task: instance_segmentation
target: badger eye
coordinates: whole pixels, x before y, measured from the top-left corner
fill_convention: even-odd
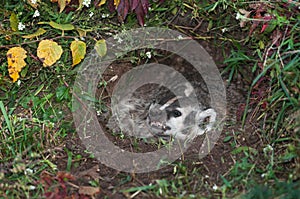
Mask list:
[[[179,117],[183,114],[179,111],[177,110],[173,110],[175,111],[172,111],[172,115],[176,118],[177,117]]]

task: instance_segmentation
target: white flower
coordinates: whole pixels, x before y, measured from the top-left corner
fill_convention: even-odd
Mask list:
[[[263,149],[264,153],[266,153],[272,151],[273,151],[273,147],[270,145],[268,145],[264,148]]]
[[[36,4],[37,2],[37,0],[31,0],[32,5],[33,4]]]
[[[117,42],[120,43],[122,43],[124,41],[119,37]]]
[[[261,176],[261,178],[264,178],[266,175],[266,173],[262,173]]]
[[[23,31],[21,30],[25,29],[25,25],[21,22],[19,22],[18,26],[18,30]]]
[[[34,18],[40,16],[40,14],[38,10],[35,10],[33,17]]]
[[[95,14],[92,12],[91,12],[89,13],[89,17],[91,17]]]
[[[212,188],[215,192],[218,188],[218,187],[215,183],[214,186]]]
[[[35,190],[37,188],[35,186],[31,185],[29,186],[29,190]]]
[[[146,51],[146,55],[150,60],[151,56],[151,52],[148,51],[147,53]]]
[[[182,37],[184,36],[180,35],[176,38],[180,40],[184,38]]]
[[[82,4],[87,7],[89,7],[91,3],[91,0],[84,0]]]
[[[33,170],[29,168],[25,169],[24,173],[25,175],[32,174],[33,174]]]
[[[222,30],[221,28],[222,33],[225,33],[228,29],[227,28],[223,28]]]
[[[106,18],[110,15],[108,14],[102,14],[101,16],[102,18]]]
[[[236,18],[238,20],[242,18],[242,15],[238,12],[237,11]]]

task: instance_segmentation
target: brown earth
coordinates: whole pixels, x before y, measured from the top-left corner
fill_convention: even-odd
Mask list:
[[[94,180],[99,181],[100,191],[96,198],[156,198],[158,196],[142,191],[133,196],[134,192],[130,193],[122,192],[119,190],[125,190],[129,188],[145,186],[151,184],[156,184],[156,180],[167,179],[165,180],[180,182],[180,177],[187,194],[200,194],[203,196],[216,197],[220,196],[220,192],[213,192],[212,186],[222,184],[221,176],[226,176],[232,167],[237,157],[231,153],[232,149],[231,142],[225,142],[223,141],[227,133],[231,134],[239,132],[236,138],[237,145],[248,146],[255,148],[259,148],[259,136],[249,132],[255,132],[255,126],[248,124],[242,129],[240,118],[242,110],[241,108],[246,101],[247,84],[241,76],[229,85],[225,81],[226,77],[223,77],[225,85],[227,85],[227,109],[228,115],[222,133],[213,149],[208,155],[199,160],[199,149],[205,136],[201,136],[195,139],[190,148],[186,151],[182,157],[175,162],[159,170],[149,173],[139,174],[119,172],[100,163],[85,152],[85,148],[76,134],[70,135],[66,141],[66,148],[74,154],[82,154],[83,157],[76,167],[71,167],[71,173],[77,178],[76,185],[89,185],[89,180]],[[212,40],[206,41],[198,41],[206,50],[210,54],[220,70],[222,72],[224,57],[231,49],[230,43],[224,43],[221,47]],[[122,138],[117,135],[112,135],[108,133],[108,137],[119,147],[130,151],[134,149],[138,151],[154,151],[156,146],[148,143],[140,142],[136,143],[132,138]],[[104,77],[106,81],[115,75],[121,76],[127,71],[133,68],[135,65],[128,61],[121,61],[110,66]],[[178,57],[171,57],[167,59],[159,57],[151,59],[154,62],[162,62],[171,65],[180,70],[185,69],[186,65],[185,61]],[[185,27],[199,27],[194,31],[200,34],[207,34],[205,30],[205,24],[194,24],[183,19],[176,19],[175,23]],[[117,81],[108,85],[104,91],[99,88],[99,96],[109,107],[109,98]],[[60,158],[55,161],[61,170],[65,170],[67,163],[67,154],[61,151]],[[180,169],[177,173],[174,173],[174,168]],[[99,117],[99,121],[103,123],[103,118]],[[241,34],[236,33],[237,38]],[[142,61],[137,64],[142,64]]]

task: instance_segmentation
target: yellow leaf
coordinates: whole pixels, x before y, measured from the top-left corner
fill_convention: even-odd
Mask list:
[[[58,4],[60,8],[60,13],[65,9],[66,5],[68,5],[69,4],[71,0],[58,0]]]
[[[73,62],[72,66],[74,66],[81,62],[81,60],[85,57],[86,51],[86,44],[82,41],[73,41],[70,46],[72,54]]]
[[[22,36],[22,38],[31,39],[39,36],[45,33],[47,31],[45,29],[41,28],[40,27],[37,31],[31,34],[26,35]]]
[[[118,7],[119,3],[120,5],[120,0],[114,0],[114,3],[115,7]]]
[[[103,39],[99,40],[96,42],[94,49],[95,48],[97,52],[100,57],[104,57],[105,56],[107,52],[107,48],[106,41]]]
[[[53,65],[61,56],[63,51],[61,46],[56,43],[56,42],[49,40],[43,40],[39,43],[37,51],[37,55],[43,62],[43,66],[45,67]]]
[[[27,51],[20,47],[14,47],[10,49],[9,49],[7,53],[8,67],[9,74],[10,76],[13,80],[13,82],[17,81],[19,77],[19,72],[21,72],[22,68],[26,66],[26,62],[23,60],[28,56],[26,55]]]
[[[97,5],[100,6],[106,3],[106,0],[101,0],[99,4]]]
[[[32,1],[33,0],[27,0],[27,3],[34,8],[37,9],[37,8],[39,4],[37,3],[33,4]]]
[[[93,31],[91,30],[93,29],[88,29],[76,28],[77,31],[80,37],[86,37],[86,33],[89,32]]]
[[[51,21],[49,23],[50,26],[56,29],[63,30],[61,31],[69,30],[73,30],[74,28],[75,27],[71,24],[59,24],[55,22]]]
[[[16,14],[14,13],[12,13],[10,17],[10,26],[13,31],[17,31],[18,29],[18,25],[19,21]]]
[[[83,6],[83,1],[85,0],[79,0],[78,2],[79,4],[79,8],[78,6],[77,11],[81,9]]]
[[[60,9],[59,13],[60,11],[60,13],[65,9],[66,5],[66,1],[64,0],[58,0],[58,4]]]

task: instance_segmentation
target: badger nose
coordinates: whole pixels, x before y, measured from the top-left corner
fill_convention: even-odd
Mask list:
[[[164,126],[163,129],[164,131],[169,130],[170,130],[172,129],[168,126]]]

